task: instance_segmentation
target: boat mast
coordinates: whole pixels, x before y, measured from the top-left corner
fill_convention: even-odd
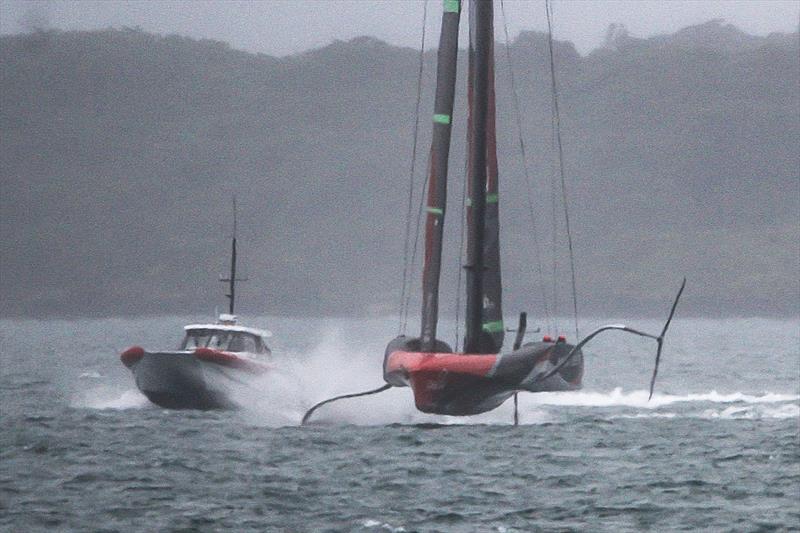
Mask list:
[[[488,44],[487,119],[485,134],[486,142],[486,203],[484,217],[484,256],[482,311],[482,316],[480,350],[476,353],[498,353],[502,347],[504,339],[504,329],[502,307],[502,291],[499,226],[498,168],[496,136],[496,113],[494,71],[494,39],[490,38]],[[471,114],[468,121],[468,150],[471,158],[473,138],[476,134]],[[467,219],[471,224],[472,216],[472,188],[469,187],[467,206]],[[469,108],[472,109],[474,95],[471,85],[468,91]],[[471,57],[469,65],[470,79],[473,77],[474,65]],[[489,17],[489,35],[493,36],[493,19]],[[474,243],[468,240],[468,258]],[[469,172],[470,179],[473,173],[470,167]]]
[[[457,64],[459,22],[461,7],[461,0],[443,0],[444,8],[437,60],[437,79],[433,121],[433,133],[429,161],[429,170],[424,263],[421,332],[421,351],[428,352],[435,350],[438,318],[438,297],[441,265],[443,226],[446,206],[448,165]]]
[[[236,276],[237,242],[236,235],[237,231],[236,199],[234,195],[233,200],[233,221],[232,244],[231,252],[230,273],[228,278],[221,278],[220,281],[229,283],[229,289],[226,296],[229,300],[229,314],[234,315],[235,299],[235,283],[237,280]],[[243,279],[238,281],[244,281]]]
[[[471,0],[470,9],[470,57],[473,68],[469,81],[473,92],[471,111],[472,123],[470,162],[471,217],[468,226],[468,250],[466,283],[467,288],[465,353],[480,353],[483,316],[483,294],[485,225],[487,162],[486,136],[488,112],[488,95],[490,56],[492,6],[491,1]]]
[[[497,150],[494,45],[494,32],[492,16],[490,17],[489,42],[489,66],[487,95],[488,99],[486,140],[487,156],[487,169],[484,258],[485,266],[482,331],[491,337],[492,343],[486,347],[491,354],[501,351],[504,339],[504,329],[502,307],[502,289],[500,247],[499,194],[499,179]]]

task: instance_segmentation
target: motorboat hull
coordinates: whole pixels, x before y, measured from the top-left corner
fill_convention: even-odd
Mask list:
[[[236,387],[246,386],[246,380],[267,370],[265,366],[256,365],[251,361],[244,361],[231,354],[210,350],[205,350],[166,352],[146,352],[135,347],[123,353],[121,359],[133,373],[137,387],[153,404],[170,409],[196,409],[203,410],[236,408],[237,406],[231,395]]]
[[[419,340],[401,336],[392,341],[387,348],[384,363],[384,377],[387,383],[396,386],[408,386],[412,388],[417,409],[427,413],[463,416],[487,412],[499,406],[516,392],[522,391],[535,392],[580,390],[583,371],[583,356],[578,349],[559,370],[548,376],[555,368],[563,362],[574,346],[563,342],[541,342],[527,344],[512,352],[500,354],[465,354],[453,353],[443,342],[433,353],[419,352]]]

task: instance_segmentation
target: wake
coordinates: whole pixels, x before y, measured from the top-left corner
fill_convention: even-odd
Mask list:
[[[619,387],[607,393],[586,391],[568,392],[549,392],[539,393],[535,395],[538,405],[551,405],[601,407],[619,406],[649,409],[654,409],[667,405],[695,402],[759,404],[768,403],[790,402],[800,400],[800,395],[769,393],[758,395],[747,394],[740,392],[725,394],[713,390],[707,393],[691,393],[684,395],[662,394],[657,393],[648,401],[648,390],[637,390],[626,393]]]
[[[800,417],[800,395],[774,393],[750,394],[740,392],[720,393],[715,390],[705,393],[690,393],[682,395],[656,393],[649,402],[647,390],[637,390],[625,393],[620,387],[608,392],[583,391],[562,393],[539,393],[525,403],[528,408],[580,407],[608,412],[614,408],[622,412],[612,413],[607,418],[679,418],[726,419],[779,419]]]
[[[117,410],[140,409],[147,408],[152,406],[144,395],[134,388],[122,391],[111,386],[101,385],[87,389],[78,394],[72,399],[71,406],[75,408],[93,409],[100,410]]]
[[[324,333],[317,347],[305,353],[282,350],[275,357],[275,369],[267,374],[250,380],[231,391],[231,398],[241,407],[236,414],[250,423],[274,427],[297,426],[309,407],[320,401],[334,396],[361,391],[384,384],[381,367],[382,345],[362,346],[356,350],[349,349],[341,331],[333,328]],[[605,419],[636,418],[764,419],[800,418],[800,395],[771,392],[754,393],[709,391],[680,394],[656,392],[650,401],[646,389],[626,391],[617,387],[610,391],[592,391],[519,393],[519,411],[522,425],[566,422],[584,414]],[[509,425],[513,419],[513,402],[509,400],[492,412],[469,417],[460,417],[424,414],[415,409],[412,391],[407,388],[392,388],[377,395],[338,401],[324,406],[315,413],[312,425],[467,424]],[[97,383],[95,387],[87,387],[72,402],[74,407],[120,410],[153,407],[132,383],[119,386]],[[90,373],[81,376],[81,381],[97,381],[101,376]]]

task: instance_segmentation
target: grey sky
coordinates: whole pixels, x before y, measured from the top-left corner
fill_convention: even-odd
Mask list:
[[[112,0],[0,0],[0,33],[18,33],[36,27],[57,28],[67,30],[130,26],[161,34],[173,33],[199,38],[210,38],[228,42],[235,48],[274,55],[286,55],[325,45],[335,39],[345,40],[360,35],[373,36],[394,44],[416,47],[419,41],[423,2],[419,0],[268,0],[255,1],[169,0],[134,1]],[[600,44],[609,23],[623,23],[632,35],[642,37],[671,32],[689,25],[717,18],[724,19],[749,33],[763,35],[773,32],[796,32],[800,19],[800,0],[602,0],[553,0],[556,38],[572,40],[583,54]],[[525,29],[544,29],[544,0],[504,0],[511,36]],[[428,25],[434,42],[441,10],[441,0],[428,0]]]

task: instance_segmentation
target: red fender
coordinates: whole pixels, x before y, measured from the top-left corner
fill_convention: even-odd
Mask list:
[[[126,367],[130,368],[143,357],[145,352],[143,348],[139,346],[132,346],[124,351],[120,356],[121,361]]]

